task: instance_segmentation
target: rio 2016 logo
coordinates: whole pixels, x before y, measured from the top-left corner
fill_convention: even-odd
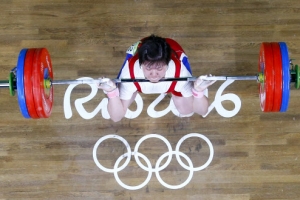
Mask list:
[[[222,95],[224,89],[234,82],[234,80],[226,80],[219,88],[216,93],[214,100],[209,107],[207,113],[202,117],[205,117],[215,108],[218,113],[223,117],[228,118],[235,116],[239,111],[241,107],[241,101],[239,97],[235,94],[229,93]],[[76,99],[74,103],[76,109],[80,116],[84,119],[91,119],[97,115],[101,110],[102,117],[105,119],[111,119],[107,110],[108,99],[104,97],[95,109],[91,112],[86,111],[83,105],[95,97],[98,91],[98,88],[96,84],[88,84],[91,88],[91,93],[87,96],[82,98]],[[155,107],[165,98],[166,94],[161,94],[148,106],[147,111],[148,115],[153,118],[158,118],[164,116],[170,112],[177,116],[181,116],[180,115],[171,99],[168,107],[163,110],[159,111],[155,110]],[[72,118],[72,112],[70,99],[72,91],[78,84],[71,84],[67,89],[64,96],[64,112],[66,120]],[[127,110],[125,117],[131,119],[138,117],[141,113],[143,109],[144,104],[141,97],[138,93],[135,99],[136,107],[136,111]],[[226,100],[233,102],[234,106],[234,110],[227,110],[223,107],[222,102]],[[94,80],[91,78],[87,77],[83,77],[76,80]]]

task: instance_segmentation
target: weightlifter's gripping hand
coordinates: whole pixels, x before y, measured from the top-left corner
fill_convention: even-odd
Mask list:
[[[100,81],[97,86],[98,86],[98,88],[103,90],[106,93],[111,92],[117,88],[116,84],[111,80],[111,79],[103,77],[98,79],[100,80]]]
[[[212,75],[205,75],[203,76],[199,76],[195,82],[194,83],[194,89],[199,92],[202,92],[214,83],[217,81],[215,80],[203,80],[208,77],[212,77]]]

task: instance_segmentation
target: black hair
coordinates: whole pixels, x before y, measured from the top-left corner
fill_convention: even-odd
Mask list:
[[[157,36],[153,35],[143,39],[141,45],[138,49],[139,63],[140,65],[145,64],[149,66],[150,66],[155,63],[166,65],[168,65],[169,62],[171,58],[171,48],[164,38]]]

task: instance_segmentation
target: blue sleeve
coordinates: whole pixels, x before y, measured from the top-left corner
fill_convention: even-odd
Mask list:
[[[187,57],[185,56],[182,60],[182,62],[190,73],[192,74],[192,71]]]
[[[119,78],[123,68],[125,65],[127,60],[128,60],[134,55],[130,54],[127,53],[125,59],[121,68],[118,74],[117,78]]]

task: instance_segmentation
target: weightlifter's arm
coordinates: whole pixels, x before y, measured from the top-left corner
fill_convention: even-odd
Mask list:
[[[190,116],[191,113],[196,113],[200,115],[204,115],[208,112],[209,103],[207,98],[204,94],[205,90],[216,81],[208,81],[202,80],[208,76],[206,74],[205,76],[201,76],[197,78],[197,79],[194,83],[192,90],[193,96],[187,97],[181,97],[173,95],[172,94],[172,99],[176,107],[180,114],[180,116]]]
[[[115,122],[120,121],[125,115],[128,108],[134,100],[136,96],[137,92],[133,93],[132,97],[128,100],[123,100],[119,98],[119,90],[116,85],[111,79],[105,78],[101,78],[101,81],[99,85],[98,84],[98,88],[103,90],[107,95],[109,99],[108,104],[108,111],[111,119]]]
[[[118,97],[120,96],[117,96],[113,98],[109,98],[108,105],[108,111],[112,120],[115,122],[117,122],[121,120],[125,115],[128,108],[134,100],[136,96],[137,92],[135,92],[132,96],[130,100],[123,100]],[[116,90],[118,90],[117,88]]]
[[[202,80],[207,77],[207,75],[204,76],[199,76],[195,82],[194,81],[194,86],[192,90],[193,94],[193,106],[194,112],[199,114],[200,115],[204,115],[207,113],[209,104],[207,97],[204,95],[204,91],[210,86],[217,81],[215,80]],[[213,75],[208,75],[208,76],[212,76]]]

